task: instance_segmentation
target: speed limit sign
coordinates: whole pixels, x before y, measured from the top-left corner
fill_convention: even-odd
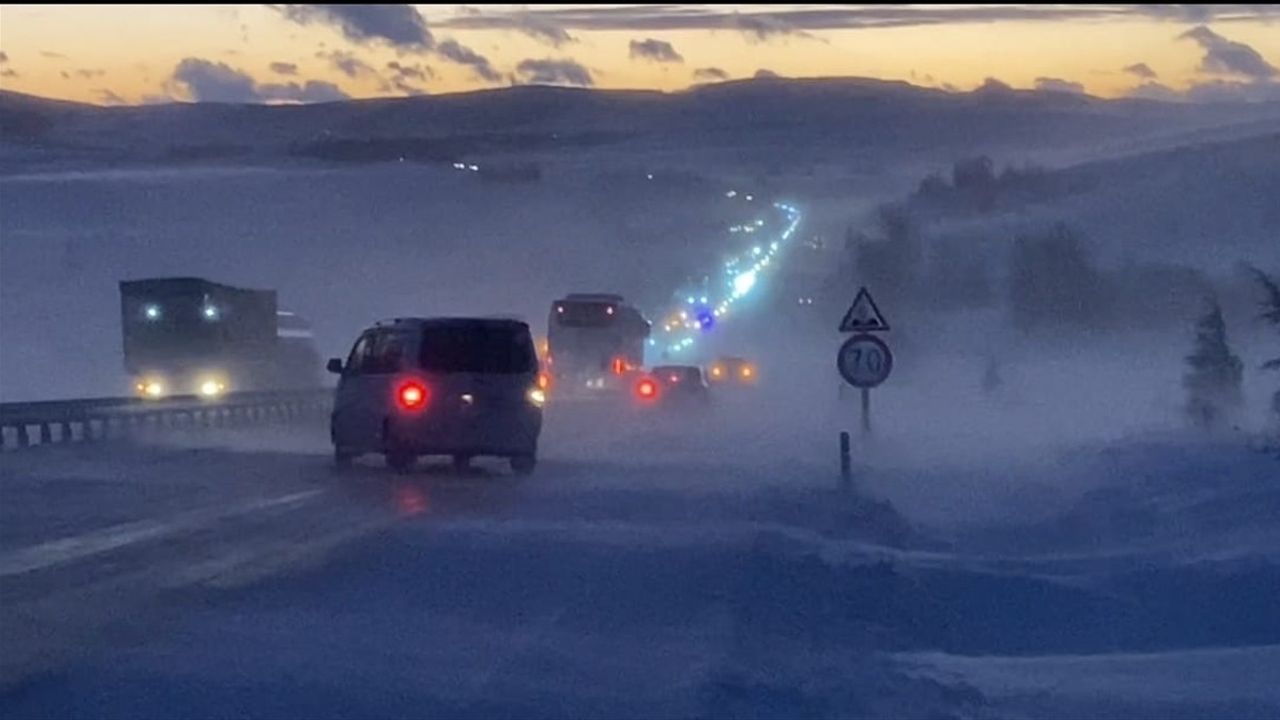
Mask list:
[[[837,358],[837,364],[840,374],[849,384],[859,388],[872,388],[882,383],[889,375],[892,369],[893,360],[891,352],[885,343],[877,337],[869,334],[859,334],[850,338],[840,347]]]

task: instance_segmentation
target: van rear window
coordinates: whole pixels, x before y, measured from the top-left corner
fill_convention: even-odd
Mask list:
[[[527,329],[519,326],[477,324],[430,327],[424,329],[420,362],[424,371],[443,373],[461,373],[516,374],[537,372],[537,360],[531,337]]]

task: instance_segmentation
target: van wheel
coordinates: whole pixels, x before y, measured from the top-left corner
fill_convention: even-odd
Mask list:
[[[509,461],[512,472],[517,475],[524,476],[530,475],[534,470],[536,466],[536,455],[531,454],[512,456]]]
[[[405,474],[409,472],[413,467],[417,459],[414,454],[401,451],[395,451],[386,453],[386,462],[389,467],[398,473]]]

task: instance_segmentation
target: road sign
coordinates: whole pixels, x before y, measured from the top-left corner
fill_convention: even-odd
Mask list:
[[[888,324],[879,310],[867,289],[862,287],[842,320],[839,328],[840,332],[856,332],[863,333],[867,332],[886,331],[890,329]]]
[[[859,388],[868,389],[879,385],[888,377],[892,369],[893,361],[892,355],[887,345],[877,337],[867,334],[859,334],[848,339],[839,350],[837,358],[837,366],[841,375],[849,384]]]

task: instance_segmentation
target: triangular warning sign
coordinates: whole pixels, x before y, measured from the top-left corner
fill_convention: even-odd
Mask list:
[[[890,329],[888,324],[879,310],[866,288],[861,287],[853,303],[844,316],[839,328],[843,332],[865,332],[886,331]]]

